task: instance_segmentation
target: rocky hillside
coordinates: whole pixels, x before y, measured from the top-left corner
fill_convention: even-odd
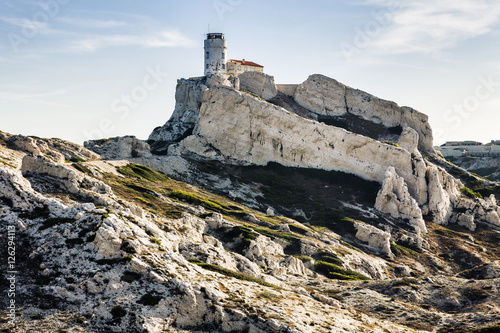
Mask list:
[[[448,157],[447,160],[452,163],[472,173],[474,173],[491,181],[498,182],[500,181],[500,157],[479,157],[465,156],[463,157]]]
[[[276,86],[271,76],[250,72],[235,80],[221,75],[178,80],[174,115],[164,126],[154,129],[148,144],[133,137],[104,139],[85,143],[86,148],[65,141],[0,133],[0,241],[2,265],[0,284],[2,303],[0,328],[7,332],[297,332],[496,332],[500,324],[500,222],[496,196],[498,185],[479,178],[441,159],[432,149],[432,134],[424,114],[383,100],[320,75],[313,75],[301,85]]]

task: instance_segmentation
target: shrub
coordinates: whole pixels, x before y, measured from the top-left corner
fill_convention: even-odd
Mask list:
[[[478,329],[477,329],[471,332],[474,333],[500,333],[500,325],[495,325],[493,326],[486,327]]]
[[[316,272],[317,271],[323,274],[327,277],[332,279],[349,280],[369,280],[370,278],[360,273],[342,268],[337,265],[323,261],[319,261],[315,263]]]
[[[201,197],[196,194],[180,190],[173,190],[169,195],[170,197],[174,198],[202,206],[205,208],[217,211],[218,212],[226,212],[228,209],[223,208],[220,204],[210,200]]]
[[[482,198],[482,196],[480,193],[476,192],[465,186],[464,186],[460,188],[460,189],[463,195],[467,196],[468,197],[473,199],[476,198]]]
[[[140,179],[145,179],[151,181],[165,181],[169,179],[169,177],[163,174],[145,166],[130,163],[125,166],[117,168],[118,172],[123,175]]]
[[[73,157],[68,161],[75,162],[86,162],[86,160],[82,158],[77,157]]]

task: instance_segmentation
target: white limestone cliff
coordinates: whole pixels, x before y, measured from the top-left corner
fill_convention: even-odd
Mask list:
[[[403,127],[407,126],[412,128],[419,134],[419,148],[426,152],[433,152],[432,136],[432,132],[426,115],[408,107],[399,107],[396,103],[382,99],[362,91],[346,86],[339,82],[323,75],[316,74],[310,76],[307,80],[297,87],[294,98],[299,104],[316,113],[329,116],[342,116],[348,114],[359,116],[366,120],[389,127],[399,126]]]

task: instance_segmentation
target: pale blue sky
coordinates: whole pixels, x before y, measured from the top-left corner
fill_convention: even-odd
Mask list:
[[[448,140],[470,139],[485,142],[500,138],[500,42],[500,3],[495,0],[381,0],[329,1],[277,0],[273,1],[245,0],[134,1],[130,0],[0,0],[0,129],[9,133],[63,138],[79,143],[91,138],[130,135],[146,139],[153,128],[165,124],[173,110],[176,79],[184,77],[200,76],[203,72],[203,40],[209,24],[211,32],[224,32],[228,43],[228,57],[251,60],[265,66],[265,72],[275,76],[277,83],[301,83],[311,74],[320,73],[334,78],[345,84],[426,113],[435,132],[436,145]]]

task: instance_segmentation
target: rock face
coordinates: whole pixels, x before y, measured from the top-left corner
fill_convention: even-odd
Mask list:
[[[311,75],[311,76],[297,88],[294,98],[301,105],[321,115],[334,116],[343,116],[347,114],[352,114],[361,117],[374,123],[383,125],[389,128],[398,126],[403,127],[407,126],[412,128],[419,134],[419,148],[425,152],[432,152],[432,132],[428,122],[428,116],[408,107],[399,107],[396,103],[381,99],[365,92],[344,85],[335,80],[322,75]]]
[[[355,174],[365,179],[382,182],[386,169],[392,165],[413,185],[417,184],[412,175],[411,154],[405,150],[365,137],[348,132],[343,129],[304,119],[285,110],[243,93],[228,88],[214,88],[206,92],[200,113],[200,120],[193,132],[193,136],[187,138],[179,144],[184,148],[198,154],[212,157],[214,149],[224,157],[245,163],[264,165],[270,162],[277,162],[283,165],[317,168],[342,171]],[[224,118],[224,123],[214,120]]]
[[[370,225],[362,223],[355,223],[355,227],[357,228],[356,238],[364,242],[367,242],[370,246],[384,254],[392,256],[392,253],[390,247],[390,241],[391,235],[387,232]]]
[[[266,100],[270,100],[277,95],[277,89],[276,85],[274,81],[274,77],[260,72],[245,72],[238,76],[240,83],[240,90],[246,90],[257,95]]]
[[[422,212],[417,202],[410,194],[403,178],[399,177],[393,167],[389,167],[387,171],[383,182],[382,189],[378,192],[375,205],[375,208],[382,212],[390,214],[393,218],[399,218],[409,220],[409,224],[413,226],[418,233],[422,232],[425,233],[427,232],[426,226],[422,216]]]
[[[145,142],[136,138],[135,136],[125,136],[123,137],[116,137],[107,139],[86,141],[84,144],[85,147],[99,154],[107,159],[123,159],[143,157],[151,157],[150,146]]]

